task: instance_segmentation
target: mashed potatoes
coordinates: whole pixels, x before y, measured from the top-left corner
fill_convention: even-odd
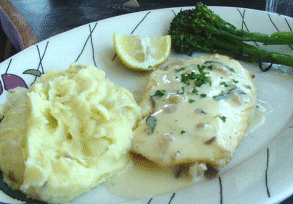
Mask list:
[[[30,89],[17,88],[8,93],[8,102],[2,106],[1,113],[4,118],[0,124],[0,165],[6,182],[14,188],[19,189],[30,197],[49,202],[67,202],[101,183],[107,178],[125,167],[129,163],[128,152],[131,144],[132,130],[140,118],[140,109],[130,92],[123,88],[116,87],[113,83],[105,78],[105,73],[94,67],[86,67],[81,65],[73,64],[64,72],[49,71],[38,80]]]

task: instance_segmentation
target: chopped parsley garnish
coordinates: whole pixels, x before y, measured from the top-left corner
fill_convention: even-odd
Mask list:
[[[196,79],[195,84],[198,88],[199,87],[204,84],[207,83],[209,83],[211,86],[211,81],[209,77],[205,75],[209,73],[208,72],[204,72],[204,70],[206,67],[205,65],[199,66],[201,65],[197,65],[198,69],[200,74],[196,76]]]
[[[203,98],[207,97],[207,94],[200,94],[200,97]]]
[[[192,94],[193,93],[197,95],[198,93],[198,91],[195,86],[194,86],[192,90]]]
[[[246,93],[239,89],[235,88],[231,88],[227,93],[225,93],[222,91],[219,95],[213,96],[214,99],[218,101],[224,99],[228,98],[233,91],[234,91],[234,93],[242,94],[246,94]]]
[[[198,71],[199,69],[199,74],[197,74],[194,72],[188,73],[186,72],[180,75],[181,77],[181,82],[186,83],[184,84],[190,85],[192,79],[193,81],[194,79],[194,84],[196,87],[200,87],[202,85],[206,83],[209,83],[211,86],[211,82],[210,77],[209,77],[205,75],[209,73],[208,72],[204,72],[204,69],[207,67],[204,65],[197,65]]]
[[[237,83],[240,82],[234,79],[232,81],[235,83]]]
[[[194,103],[196,101],[193,99],[189,99],[189,103]]]
[[[190,74],[184,73],[186,74],[181,74],[181,82],[185,83],[185,84],[189,85],[190,83],[189,78],[190,80]]]
[[[185,87],[182,86],[182,94],[186,93],[185,92]]]
[[[182,85],[181,90],[177,91],[177,94],[184,94],[185,92],[185,86],[184,88]]]
[[[182,129],[181,134],[187,133],[183,130]]]
[[[233,88],[229,90],[228,93],[228,94],[237,89],[235,88]]]
[[[217,101],[219,101],[225,99],[229,97],[229,94],[228,93],[224,93],[223,91],[218,95],[212,97]]]
[[[209,65],[207,68],[210,70],[212,70],[213,66],[214,65]]]
[[[219,116],[220,119],[224,122],[226,122],[226,117],[224,116]]]
[[[158,90],[154,93],[156,94],[151,95],[151,97],[156,96],[161,97],[165,95],[166,91],[167,90]]]
[[[185,70],[187,68],[183,67],[180,67],[182,68],[175,69],[175,72],[179,72]]]
[[[203,64],[210,64],[211,63],[218,64],[222,65],[222,66],[230,71],[235,73],[236,72],[235,69],[232,68],[227,65],[222,63],[218,61],[207,61]]]
[[[229,86],[226,82],[222,82],[219,84],[225,86],[223,87],[228,87]]]
[[[232,68],[226,65],[225,64],[225,68],[226,68],[230,71],[236,73],[235,69]]]
[[[203,110],[201,110],[201,113],[206,114],[208,114]]]
[[[148,68],[152,68],[152,65],[149,65]]]
[[[153,133],[156,126],[157,121],[155,117],[150,115],[150,117],[149,115],[146,119],[146,122],[148,126],[150,133]]]

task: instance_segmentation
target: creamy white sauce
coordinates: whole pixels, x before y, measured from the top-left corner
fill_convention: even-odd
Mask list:
[[[178,165],[169,167],[165,166],[161,166],[140,156],[132,156],[132,162],[125,171],[121,172],[107,181],[104,185],[110,193],[128,199],[138,199],[156,196],[172,192],[192,186],[207,179],[204,172],[206,168],[205,164],[195,164],[193,167],[184,169],[187,171],[190,169],[189,174],[183,171],[183,176],[178,178]],[[175,138],[174,133],[178,135],[185,134],[194,135],[201,131],[194,129],[194,125],[185,121],[191,121],[191,118],[203,119],[207,124],[198,124],[198,128],[206,128],[206,125],[212,125],[211,132],[219,126],[218,120],[214,125],[211,116],[202,112],[203,110],[209,113],[214,112],[218,113],[221,106],[231,106],[236,109],[243,110],[251,106],[246,105],[244,94],[241,93],[239,99],[235,100],[231,97],[226,101],[222,100],[220,106],[218,101],[211,99],[208,104],[206,100],[200,100],[200,95],[193,95],[189,96],[183,95],[170,94],[165,98],[169,103],[162,100],[156,100],[155,110],[150,110],[150,103],[143,107],[143,110],[152,111],[152,115],[156,117],[157,121],[164,121],[162,126],[156,129],[165,137],[171,141],[177,140],[177,145],[170,149],[175,153],[178,148],[182,148],[182,153],[186,148],[186,141]],[[148,97],[157,90],[165,90],[169,93],[176,93],[183,85],[178,81],[174,80],[175,73],[167,75],[163,73],[157,73],[152,80],[153,86],[149,88]],[[264,123],[266,115],[271,109],[270,105],[264,101],[258,100],[253,119],[251,120],[247,129],[251,132],[259,126]],[[226,70],[216,80],[219,85],[224,78],[227,83],[235,79],[236,85],[245,89],[248,82],[239,75]],[[211,86],[207,85],[201,87],[198,91],[212,95],[220,94],[222,90],[226,92],[225,86]],[[142,141],[148,143],[146,148],[150,147],[149,143],[161,141],[152,141],[151,133],[146,134],[147,139]],[[179,68],[186,65],[186,61],[171,65]],[[196,109],[194,109],[194,103],[189,103],[189,99],[193,99],[197,101]],[[231,126],[241,125],[240,121],[229,124]],[[211,151],[215,151],[215,147],[209,149],[205,149],[205,153]],[[174,112],[179,109],[181,114],[169,114]],[[234,116],[232,114],[228,115],[227,111],[221,113],[227,116]],[[222,66],[214,66],[215,69],[219,68],[221,73]],[[198,147],[205,145],[201,143],[196,145]],[[233,109],[228,107],[229,112]],[[140,127],[146,128],[145,124]],[[239,96],[236,92],[234,96]],[[237,68],[236,71],[242,71]],[[244,90],[248,93],[250,90]],[[179,126],[175,124],[180,122]],[[163,129],[167,127],[168,131]],[[200,63],[199,59],[196,63]],[[173,96],[178,97],[172,99]],[[175,103],[176,107],[172,107]],[[153,152],[157,154],[161,152]],[[228,139],[223,139],[224,142]],[[184,71],[188,70],[186,67]],[[171,82],[173,85],[169,86]],[[183,72],[177,72],[180,74]],[[183,129],[185,132],[181,132]]]
[[[251,120],[249,124],[247,132],[251,132],[257,128],[258,126],[262,125],[265,121],[266,115],[273,110],[270,104],[264,101],[258,99],[255,111],[254,116]]]
[[[139,199],[143,198],[156,196],[186,188],[194,185],[204,180],[202,173],[205,168],[201,166],[196,167],[200,169],[196,169],[199,175],[195,175],[193,178],[189,177],[184,177],[176,178],[176,167],[165,168],[143,158],[132,157],[132,162],[125,171],[122,172],[106,181],[104,185],[110,193],[128,199]]]
[[[128,199],[140,199],[144,198],[157,196],[173,192],[190,187],[206,180],[201,174],[193,178],[187,177],[175,178],[175,171],[176,173],[175,167],[166,168],[159,166],[153,162],[147,160],[141,157],[132,157],[132,161],[130,165],[123,171],[106,181],[104,185],[111,194],[119,196]],[[270,105],[266,102],[258,100],[257,105],[258,108],[256,110],[253,118],[250,123],[249,127],[249,131],[252,131],[262,124],[263,124],[266,116],[268,112],[272,110]]]

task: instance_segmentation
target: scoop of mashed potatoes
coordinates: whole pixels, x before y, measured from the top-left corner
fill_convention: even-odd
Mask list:
[[[20,190],[30,197],[48,202],[67,202],[97,186],[106,179],[124,168],[129,162],[128,152],[131,145],[132,131],[140,117],[140,109],[130,92],[123,88],[116,86],[105,78],[105,73],[92,66],[87,66],[72,64],[68,70],[61,72],[49,71],[36,81],[30,89],[19,88],[9,91],[7,104],[1,106],[1,114],[4,118],[0,124],[0,166],[6,182],[12,187]]]

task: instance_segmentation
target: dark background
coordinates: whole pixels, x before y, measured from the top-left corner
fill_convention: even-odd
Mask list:
[[[138,0],[140,7],[136,8],[123,7],[122,4],[129,0],[9,0],[24,17],[33,30],[38,42],[60,33],[71,29],[75,27],[95,21],[127,13],[153,9],[172,7],[193,6],[199,1],[189,0]],[[228,6],[250,8],[261,10],[265,10],[265,0],[202,0],[201,2],[209,6]],[[0,62],[17,52],[17,50],[8,42],[7,44],[7,38],[0,26]]]

